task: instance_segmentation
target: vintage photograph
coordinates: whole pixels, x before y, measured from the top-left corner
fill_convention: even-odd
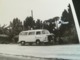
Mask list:
[[[80,37],[79,30],[80,30],[79,25],[80,27],[79,19],[77,19],[77,15],[79,17],[76,13],[77,13],[75,5],[73,0],[0,0],[0,60],[80,60],[80,51],[79,53],[80,47]]]

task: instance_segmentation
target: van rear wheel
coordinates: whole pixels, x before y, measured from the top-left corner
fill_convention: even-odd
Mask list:
[[[36,40],[36,45],[40,45],[40,40]]]
[[[21,41],[21,44],[22,46],[25,45],[25,41]]]

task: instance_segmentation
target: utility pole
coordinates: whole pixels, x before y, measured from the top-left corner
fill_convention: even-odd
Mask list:
[[[31,10],[31,16],[34,21],[33,16],[33,10]],[[31,30],[35,29],[34,28],[34,27],[35,26],[31,27]]]
[[[31,10],[31,16],[33,19],[33,10]]]

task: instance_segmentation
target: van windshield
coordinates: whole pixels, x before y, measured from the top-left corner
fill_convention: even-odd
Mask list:
[[[45,30],[41,32],[43,33],[41,34],[50,34],[49,31]]]

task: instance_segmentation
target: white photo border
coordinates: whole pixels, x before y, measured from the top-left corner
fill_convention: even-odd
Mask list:
[[[70,2],[71,7],[74,20],[75,26],[76,26],[76,30],[78,35],[79,42],[80,44],[80,32],[79,31],[80,29],[78,20],[75,10],[72,0]]]

